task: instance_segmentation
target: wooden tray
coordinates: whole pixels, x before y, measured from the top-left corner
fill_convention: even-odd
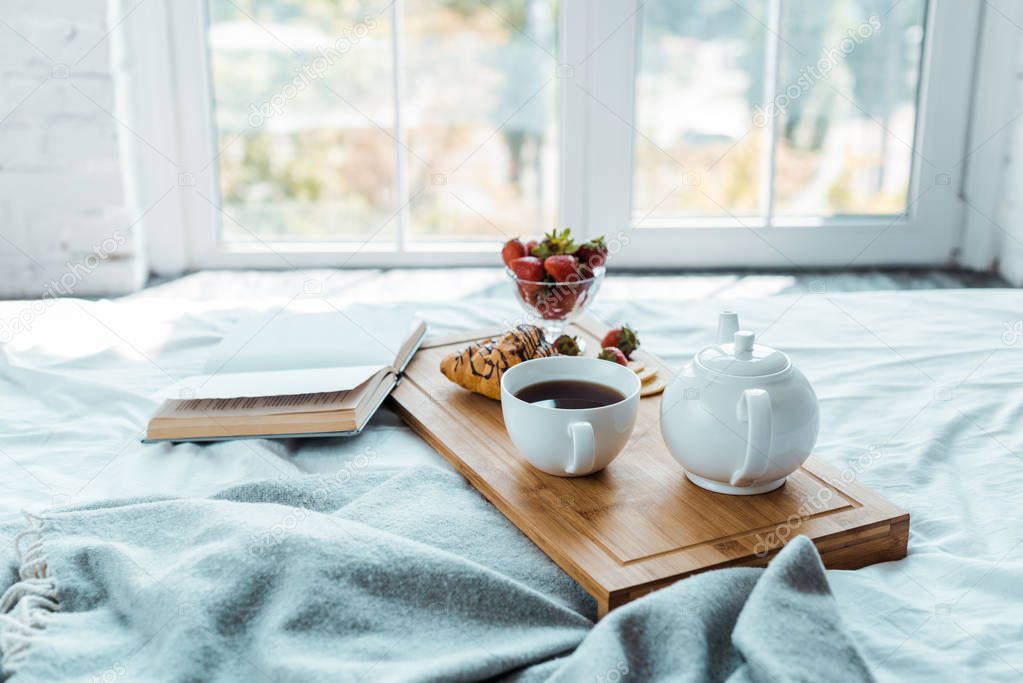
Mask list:
[[[696,572],[731,566],[763,566],[788,539],[800,534],[812,538],[828,568],[851,569],[906,556],[910,515],[813,456],[781,488],[767,494],[739,497],[708,492],[689,482],[663,442],[659,427],[660,395],[643,399],[635,430],[627,447],[605,471],[583,478],[562,478],[540,472],[521,459],[505,431],[499,402],[468,392],[445,378],[439,371],[440,360],[451,350],[498,333],[499,329],[426,342],[409,365],[404,378],[392,395],[392,404],[403,418],[526,535],[597,600],[598,615]],[[584,337],[591,356],[607,327],[589,316],[572,326],[571,333]],[[658,368],[660,377],[670,378],[672,370],[642,349],[633,356]]]

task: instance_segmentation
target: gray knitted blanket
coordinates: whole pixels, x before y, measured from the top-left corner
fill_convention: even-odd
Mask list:
[[[3,527],[0,638],[3,672],[14,681],[464,681],[492,678],[521,681],[853,681],[870,680],[870,674],[842,626],[817,553],[806,538],[794,539],[766,570],[736,569],[701,574],[621,608],[594,626],[592,600],[458,476],[436,468],[390,469],[368,467],[332,476],[245,484],[206,499],[145,499],[114,501],[28,517],[27,525]]]

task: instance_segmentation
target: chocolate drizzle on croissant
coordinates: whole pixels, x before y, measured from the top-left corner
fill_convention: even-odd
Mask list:
[[[447,378],[470,390],[495,399],[500,399],[500,377],[507,368],[527,360],[554,355],[556,350],[546,341],[542,328],[523,324],[499,337],[474,342],[464,349],[446,356],[441,362],[440,369]]]

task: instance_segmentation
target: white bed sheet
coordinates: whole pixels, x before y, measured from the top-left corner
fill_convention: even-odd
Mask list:
[[[848,623],[880,680],[1023,680],[1023,293],[1011,289],[794,295],[748,300],[636,303],[605,297],[594,311],[606,320],[628,321],[640,330],[644,346],[679,366],[713,335],[716,310],[723,305],[739,311],[744,326],[758,331],[762,341],[788,351],[814,384],[822,405],[822,428],[817,453],[911,512],[910,556],[905,560],[854,571],[832,571],[828,575]],[[137,441],[162,389],[178,379],[200,371],[210,351],[235,322],[255,312],[283,304],[318,306],[325,295],[340,307],[352,299],[395,298],[395,292],[366,289],[357,273],[329,275],[329,285],[311,287],[308,274],[205,274],[114,301],[0,302],[0,322],[22,321],[0,354],[0,516],[76,501],[143,494],[202,495],[244,481],[353,467],[361,453],[395,465],[442,460],[386,409],[376,416],[363,436],[351,439],[234,442],[205,445],[142,445]],[[437,332],[514,321],[519,313],[509,298],[439,301],[403,303]],[[462,281],[448,293],[454,298],[467,289]]]

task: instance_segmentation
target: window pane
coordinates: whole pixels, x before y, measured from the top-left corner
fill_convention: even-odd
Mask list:
[[[643,5],[638,57],[633,209],[636,218],[664,216],[750,214],[758,211],[761,153],[766,131],[753,125],[753,108],[763,102],[765,65],[766,1],[700,0],[648,0]]]
[[[543,232],[555,224],[558,195],[557,58],[557,6],[554,0],[405,0],[405,96],[401,113],[407,133],[407,176],[410,199],[410,233],[415,240],[449,237],[492,240]]]
[[[387,3],[355,0],[210,0],[209,40],[219,154],[218,163],[223,210],[222,235],[226,241],[317,238],[394,241],[397,228],[395,186],[395,158],[391,24]]]
[[[905,212],[912,164],[917,92],[920,68],[925,0],[904,0],[898,3],[876,0],[788,0],[783,19],[779,92],[775,102],[778,135],[775,213],[783,215],[896,214]]]

